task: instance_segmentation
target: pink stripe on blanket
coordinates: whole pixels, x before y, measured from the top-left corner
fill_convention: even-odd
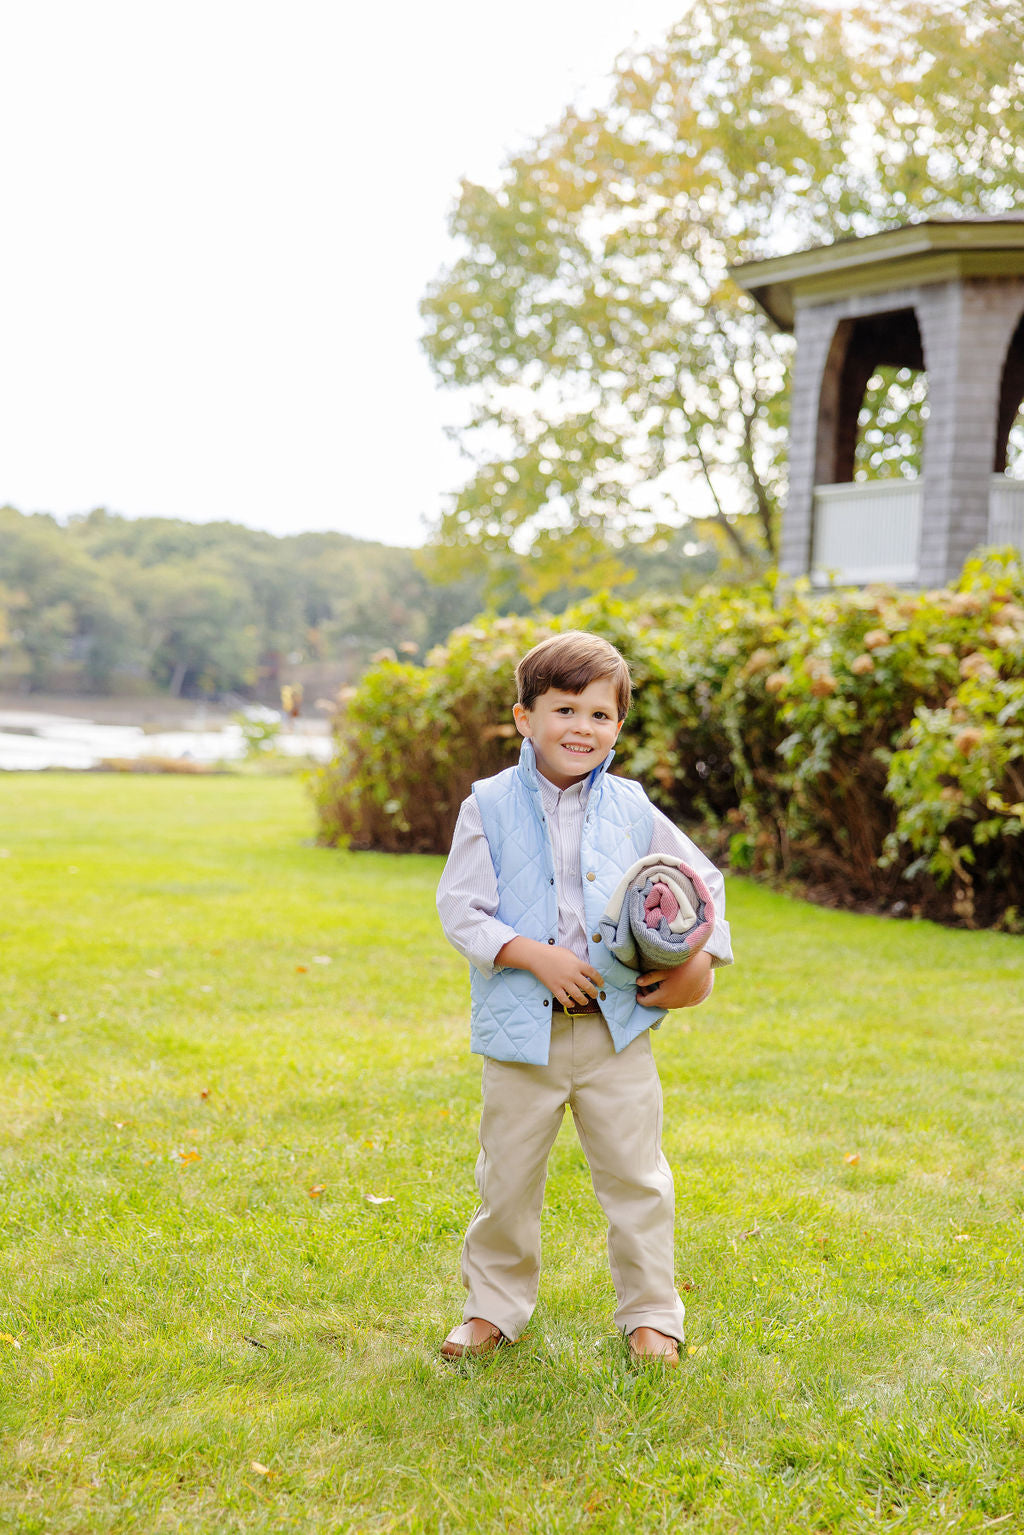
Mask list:
[[[665,884],[658,882],[653,885],[645,901],[645,924],[652,929],[657,929],[663,917],[670,925],[679,914],[679,904],[672,890]]]

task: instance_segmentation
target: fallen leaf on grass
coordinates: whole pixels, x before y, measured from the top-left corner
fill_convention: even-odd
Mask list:
[[[155,979],[162,978],[162,970],[159,968],[155,968],[151,969],[146,969],[145,974],[149,977]]]
[[[19,1340],[12,1334],[5,1332],[0,1332],[0,1342],[20,1351],[21,1345]]]
[[[960,1233],[953,1236],[953,1240],[957,1242],[965,1242],[971,1240],[971,1236],[967,1233]]]
[[[372,1194],[368,1194],[364,1196],[366,1202],[372,1205],[378,1206],[390,1202],[395,1202],[394,1196],[379,1196]]]
[[[210,1097],[211,1089],[205,1088],[200,1091],[199,1096],[202,1100],[206,1100]]]
[[[851,1165],[855,1165],[859,1163],[860,1159],[860,1152],[852,1152],[844,1155],[844,1163]]]
[[[192,1148],[186,1151],[180,1151],[178,1154],[182,1165],[192,1164],[201,1160],[201,1154]]]
[[[300,964],[295,966],[296,972],[301,973],[307,973],[308,967]]]
[[[255,1460],[251,1464],[251,1470],[259,1475],[266,1476],[270,1474],[270,1468]]]
[[[822,1250],[828,1245],[829,1239],[826,1235],[817,1235],[814,1240]]]
[[[308,1196],[311,1198],[316,1198],[323,1194],[326,1186],[322,1184],[314,1184],[308,1191]]]
[[[332,959],[331,956],[325,955],[317,955],[313,957],[313,963],[320,965],[328,965],[332,963]]]

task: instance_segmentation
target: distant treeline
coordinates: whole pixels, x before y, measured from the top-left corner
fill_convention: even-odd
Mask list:
[[[128,519],[100,509],[62,524],[47,514],[24,515],[10,507],[0,509],[0,691],[105,692],[159,689],[178,695],[275,695],[279,684],[321,673],[339,681],[359,674],[373,654],[387,648],[416,659],[485,606],[489,572],[480,568],[457,579],[439,578],[418,551],[387,546],[338,533],[305,533],[281,538],[228,522],[197,524],[171,519]],[[676,585],[695,564],[681,534],[673,546],[638,552],[632,562],[642,586]],[[526,607],[521,597],[510,597],[501,611]]]

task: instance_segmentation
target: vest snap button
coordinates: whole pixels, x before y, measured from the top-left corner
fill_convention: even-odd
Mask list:
[[[602,935],[599,933],[593,933],[592,936],[592,941],[599,944],[602,940]]]
[[[602,990],[599,994],[599,1000],[606,1000],[606,992]]]
[[[547,941],[549,945],[554,945],[556,941],[554,937],[550,937]]]
[[[543,1004],[546,1008],[550,1005],[548,999],[544,999]]]
[[[588,871],[586,875],[587,880],[593,882],[596,878],[596,873],[592,871]]]

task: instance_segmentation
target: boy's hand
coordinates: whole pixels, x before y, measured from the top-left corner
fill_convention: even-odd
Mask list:
[[[496,964],[507,967],[529,970],[553,995],[559,1002],[583,1005],[597,996],[603,985],[603,978],[595,968],[562,946],[545,944],[520,936],[503,946],[496,957]]]
[[[556,1000],[564,1004],[569,1003],[584,1005],[597,996],[603,985],[603,977],[587,962],[581,960],[569,950],[556,945],[547,947],[547,954],[539,957],[532,971],[552,993]]]
[[[713,987],[713,973],[711,956],[702,951],[683,964],[674,968],[649,972],[638,977],[637,1001],[644,1006],[667,1009],[677,1009],[696,1005],[704,1000]],[[654,988],[642,992],[640,988]]]

